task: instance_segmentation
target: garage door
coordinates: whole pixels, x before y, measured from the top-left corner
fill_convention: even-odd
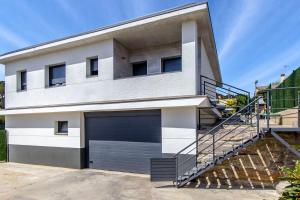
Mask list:
[[[133,172],[138,173],[149,173],[150,169],[150,158],[161,157],[161,114],[160,110],[152,110],[148,111],[113,112],[85,113],[85,121],[86,141],[88,166],[92,168],[119,171]]]

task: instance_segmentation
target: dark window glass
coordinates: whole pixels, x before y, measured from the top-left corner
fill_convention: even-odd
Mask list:
[[[90,59],[90,75],[98,75],[98,58],[92,58],[94,59]]]
[[[132,65],[133,72],[133,76],[147,75],[147,63],[145,60],[144,62],[134,63]]]
[[[27,75],[26,71],[22,71],[21,73],[20,71],[20,87],[21,85],[20,89],[22,90],[26,90],[27,88]]]
[[[66,84],[65,83],[65,64],[61,65],[60,65],[49,67],[49,86],[53,86]]]
[[[60,133],[68,133],[68,122],[66,121],[58,121],[57,124],[58,128],[57,126],[57,132]]]
[[[181,71],[182,68],[181,57],[176,57],[174,58],[166,58],[162,60],[162,72],[168,72],[177,71]]]

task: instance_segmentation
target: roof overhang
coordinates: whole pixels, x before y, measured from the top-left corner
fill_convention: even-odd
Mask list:
[[[101,41],[116,38],[122,40],[126,43],[126,41],[135,41],[138,45],[144,42],[136,42],[137,38],[143,36],[147,37],[146,34],[150,34],[146,27],[153,27],[160,23],[160,27],[167,29],[167,27],[163,25],[167,23],[169,24],[173,23],[174,27],[181,22],[189,20],[196,20],[199,25],[200,36],[203,39],[208,55],[210,61],[217,80],[221,81],[221,75],[215,43],[211,21],[207,3],[193,3],[195,4],[190,4],[176,8],[163,11],[132,20],[127,21],[114,25],[105,27],[95,30],[64,38],[40,44],[10,52],[0,55],[0,63],[8,63],[16,60],[28,58],[52,52],[64,50],[70,48],[92,43],[97,41]],[[172,37],[166,36],[160,36],[164,41],[169,39]],[[135,34],[137,29],[145,31],[141,34]],[[164,33],[164,31],[154,31],[157,33]],[[124,40],[125,35],[129,36],[125,39]]]
[[[29,108],[1,110],[0,115],[5,116],[9,115],[30,114],[54,113],[67,112],[83,112],[106,111],[117,111],[134,110],[157,109],[167,108],[184,107],[203,107],[207,108],[211,106],[209,99],[205,96],[196,96],[192,97],[188,97],[170,99],[148,100],[124,102],[100,103],[80,105],[71,105],[67,106],[67,105],[58,106]]]

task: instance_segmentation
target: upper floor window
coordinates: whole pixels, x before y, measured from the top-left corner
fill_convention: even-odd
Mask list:
[[[20,87],[21,85],[20,89],[22,90],[26,90],[27,88],[27,72],[26,71],[22,71],[21,73],[20,71],[20,78],[21,84]]]
[[[17,72],[17,89],[18,91],[22,91],[27,90],[27,72],[25,71],[19,71],[21,72]]]
[[[147,75],[147,61],[141,61],[143,62],[132,63],[133,76]]]
[[[50,66],[49,69],[49,86],[55,86],[64,85],[65,83],[65,73],[65,64],[59,64],[61,65]]]
[[[94,57],[92,58],[88,58],[87,61],[87,76],[97,76],[98,74],[98,57]]]
[[[162,72],[166,72],[181,71],[182,69],[181,55],[177,57],[167,58],[163,58],[162,61]]]

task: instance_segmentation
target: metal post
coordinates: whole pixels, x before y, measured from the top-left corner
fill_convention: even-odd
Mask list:
[[[200,74],[200,95],[203,95],[202,86],[202,76]]]
[[[204,80],[204,88],[203,95],[207,94],[206,93],[206,86],[205,88],[206,85]]]
[[[213,163],[215,163],[215,131],[213,134]]]
[[[248,93],[247,101],[247,105],[249,105],[248,107],[248,122],[249,124],[249,119],[250,121],[250,126],[252,126],[252,112],[251,105],[248,104],[250,103],[250,93]],[[249,118],[250,116],[250,119]]]
[[[267,108],[266,107],[267,111],[266,109],[267,119],[267,129],[271,128],[270,127],[270,109],[269,111],[270,105],[270,90],[268,90],[267,93],[267,100],[266,104]]]
[[[256,121],[257,129],[257,134],[260,132],[259,127],[260,129],[259,124],[260,117],[259,108],[259,99],[261,98],[257,99],[256,106],[256,117],[257,123]]]
[[[298,91],[298,127],[300,127],[300,91]]]
[[[175,159],[176,163],[176,178],[175,183],[176,181],[176,187],[178,187],[178,169],[179,171],[178,166],[178,156],[175,157],[176,161]]]

